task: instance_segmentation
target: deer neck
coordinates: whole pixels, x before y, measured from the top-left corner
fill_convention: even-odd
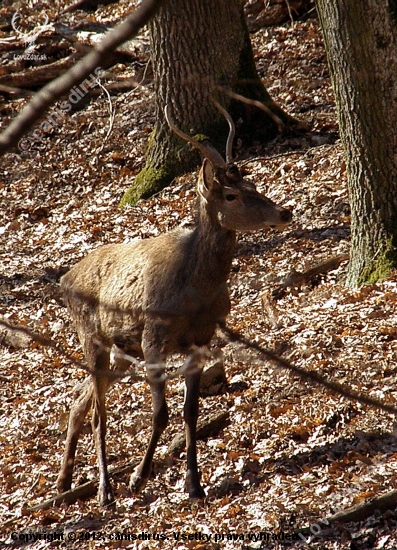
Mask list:
[[[191,250],[195,257],[201,260],[195,264],[200,272],[197,275],[206,279],[213,284],[223,284],[228,278],[235,249],[236,237],[236,232],[222,227],[218,220],[217,213],[211,203],[200,204],[197,224],[192,234]]]

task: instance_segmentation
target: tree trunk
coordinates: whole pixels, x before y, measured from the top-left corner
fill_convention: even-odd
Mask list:
[[[397,33],[397,2],[383,0],[317,0],[317,7],[323,32],[338,110],[341,135],[347,161],[348,182],[352,214],[352,242],[347,284],[353,286],[375,282],[385,278],[397,265]]]
[[[280,125],[297,125],[296,121],[274,104],[257,75],[250,41],[244,17],[241,0],[170,0],[150,23],[151,46],[156,98],[156,123],[149,141],[146,165],[124,197],[121,204],[134,203],[139,199],[147,197],[160,190],[170,183],[174,177],[194,167],[199,159],[198,153],[187,144],[173,134],[164,118],[164,106],[169,105],[173,120],[185,133],[193,133],[198,140],[210,139],[216,147],[222,151],[225,145],[228,131],[227,123],[211,101],[212,95],[228,109],[235,120],[241,120],[242,124],[237,128],[239,136],[262,139],[274,137]],[[254,106],[245,104],[226,94],[228,90],[262,102],[275,117]]]

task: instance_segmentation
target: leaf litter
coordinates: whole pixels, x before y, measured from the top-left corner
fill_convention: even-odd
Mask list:
[[[93,499],[24,516],[24,509],[56,494],[55,483],[63,450],[69,409],[75,384],[87,376],[71,360],[26,338],[10,344],[0,331],[2,372],[1,432],[0,441],[2,483],[0,487],[0,525],[14,518],[14,522],[1,530],[0,539],[11,545],[11,532],[105,533],[104,540],[94,542],[100,548],[144,548],[159,544],[163,548],[269,548],[306,546],[305,541],[265,542],[248,540],[248,533],[292,533],[301,526],[318,525],[307,538],[312,548],[397,548],[396,517],[394,510],[372,516],[363,522],[330,528],[320,521],[335,513],[397,487],[397,440],[392,436],[394,418],[303,382],[219,334],[213,343],[223,351],[229,385],[223,393],[200,399],[202,419],[217,410],[229,410],[231,422],[216,438],[198,442],[199,463],[209,498],[203,503],[191,503],[184,492],[185,453],[174,459],[167,456],[167,442],[182,431],[180,380],[171,381],[167,392],[171,421],[156,453],[153,475],[141,496],[130,495],[127,476],[116,478],[116,509],[102,511]],[[256,144],[239,159],[249,178],[274,201],[294,209],[294,222],[283,234],[272,231],[240,236],[230,279],[232,307],[229,323],[233,329],[275,351],[297,365],[326,375],[356,390],[394,404],[396,399],[397,303],[397,277],[359,289],[345,289],[346,263],[308,286],[288,292],[273,305],[274,323],[261,299],[294,269],[301,272],[328,258],[348,252],[350,239],[346,167],[339,138],[334,102],[318,21],[314,18],[261,29],[251,36],[258,69],[272,97],[293,115],[309,124],[312,131],[298,136],[282,136],[267,144]],[[74,263],[102,244],[128,242],[194,223],[196,172],[182,176],[158,196],[121,210],[117,203],[144,164],[145,146],[154,121],[153,87],[150,81],[143,87],[112,97],[116,111],[112,130],[104,143],[109,124],[108,99],[104,93],[68,117],[28,151],[5,156],[0,170],[1,224],[0,315],[8,321],[28,327],[61,345],[76,361],[84,360],[59,292],[59,277]],[[108,394],[108,452],[111,467],[139,461],[150,433],[151,407],[145,382],[120,381]],[[79,443],[74,482],[81,483],[97,476],[96,452],[88,423]],[[116,22],[128,12],[128,1],[102,6],[91,16],[98,21]],[[151,541],[110,541],[108,534],[121,533],[164,533],[169,538],[158,544]],[[0,101],[3,129],[28,100],[3,97]],[[225,534],[225,539],[205,541],[174,538],[176,534]],[[130,76],[130,66],[121,63],[111,69],[111,76]],[[2,14],[8,21],[21,3],[2,7]],[[63,547],[64,542],[37,541],[31,547]],[[76,23],[86,13],[70,13],[70,22]],[[69,541],[66,547],[81,548],[81,540]],[[37,11],[37,19],[50,6],[44,2]],[[242,535],[244,539],[226,540],[231,534]]]

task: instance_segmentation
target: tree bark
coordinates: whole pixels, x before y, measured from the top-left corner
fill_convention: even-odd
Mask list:
[[[121,204],[134,203],[140,198],[145,198],[160,190],[170,183],[174,177],[194,167],[199,159],[198,153],[174,134],[169,128],[164,117],[164,106],[169,105],[173,120],[185,133],[194,134],[197,140],[210,139],[217,148],[222,150],[225,145],[228,129],[227,123],[211,101],[212,95],[229,110],[235,120],[241,120],[243,124],[236,130],[246,139],[267,139],[276,135],[279,125],[296,125],[296,121],[276,106],[265,89],[256,71],[251,45],[245,21],[241,0],[172,0],[163,7],[150,23],[151,51],[153,65],[156,97],[156,123],[149,141],[146,165],[124,197]],[[270,115],[254,106],[245,104],[230,97],[228,90],[262,102],[275,116]]]
[[[397,3],[381,0],[317,0],[317,8],[323,32],[338,110],[341,136],[347,161],[348,182],[352,214],[351,224],[352,236],[351,250],[347,281],[350,287],[385,279],[397,265],[397,54]]]

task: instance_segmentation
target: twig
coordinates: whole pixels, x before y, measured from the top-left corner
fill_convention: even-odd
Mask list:
[[[242,102],[249,105],[252,105],[264,111],[267,115],[273,119],[277,126],[279,131],[282,131],[285,125],[279,117],[261,101],[251,99],[244,96],[240,94],[234,92],[222,86],[215,86],[218,90],[223,92],[232,98]]]
[[[262,156],[254,157],[250,158],[238,163],[240,167],[259,160],[263,160],[267,161],[279,158],[287,157],[295,155],[304,155],[308,152],[303,150],[299,150],[297,151],[290,151],[269,156]]]
[[[107,133],[103,140],[101,145],[97,153],[97,154],[101,153],[105,146],[106,142],[112,131],[116,112],[116,107],[113,105],[111,97],[106,87],[101,83],[99,79],[95,79],[98,85],[104,92],[107,97],[109,114],[109,125]]]
[[[290,5],[289,0],[285,0],[287,7],[291,23],[291,27],[294,28],[295,26],[295,22],[292,14],[292,10]]]
[[[135,86],[131,89],[125,94],[122,95],[124,96],[117,99],[116,98],[116,103],[121,102],[122,102],[126,103],[130,96],[133,95],[136,90],[144,88],[144,83],[146,79],[146,75],[149,67],[150,67],[151,63],[151,59],[149,58],[145,65],[145,69],[144,70],[141,78],[139,82],[134,79],[133,86]]]
[[[166,374],[159,374],[159,370],[164,370],[164,364],[152,364],[140,362],[136,357],[124,353],[118,352],[116,357],[126,360],[137,368],[143,369],[145,367],[147,372],[147,376],[137,374],[136,369],[117,370],[109,369],[102,369],[98,371],[90,369],[84,364],[73,357],[61,346],[51,339],[31,330],[30,328],[20,325],[14,325],[0,318],[0,326],[3,326],[12,331],[24,333],[36,342],[44,346],[54,349],[59,355],[63,355],[73,364],[93,376],[105,376],[109,378],[116,378],[121,379],[130,377],[135,381],[142,381],[148,379],[154,378],[158,381],[165,381],[184,376],[188,373],[192,373],[196,370],[202,368],[202,360],[207,357],[214,357],[214,354],[206,347],[193,349],[185,361],[175,372]],[[98,345],[101,346],[110,353],[111,349],[98,342]]]

